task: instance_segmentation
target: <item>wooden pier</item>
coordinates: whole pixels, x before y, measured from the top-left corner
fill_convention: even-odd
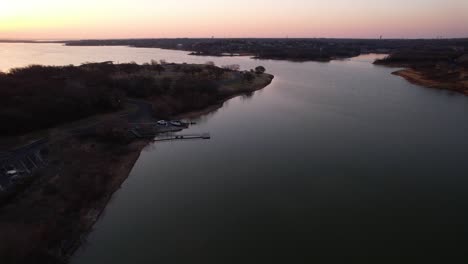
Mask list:
[[[196,124],[193,122],[187,122],[179,121],[182,125],[178,126],[167,124],[169,125],[159,125],[152,122],[140,123],[132,123],[128,124],[131,126],[128,130],[128,135],[133,138],[146,139],[151,139],[155,142],[182,140],[207,139],[211,139],[210,133],[192,134],[174,134],[188,128],[192,124]]]
[[[197,134],[181,135],[172,135],[156,137],[153,141],[156,142],[168,141],[179,140],[184,140],[203,139],[211,139],[211,137],[209,133],[205,133],[201,134]]]

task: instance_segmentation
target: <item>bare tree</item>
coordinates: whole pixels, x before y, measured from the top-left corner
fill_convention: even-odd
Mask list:
[[[226,65],[222,66],[223,69],[231,71],[239,71],[240,69],[240,65],[236,64],[231,64],[233,65]]]
[[[165,69],[162,65],[158,64],[156,65],[155,66],[154,64],[153,69],[157,71],[160,76],[162,74],[160,73],[165,71]]]

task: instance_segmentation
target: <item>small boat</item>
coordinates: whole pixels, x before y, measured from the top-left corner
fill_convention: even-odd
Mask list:
[[[160,120],[156,122],[158,123],[156,124],[163,126],[167,126],[168,124],[168,122],[164,120]]]
[[[16,170],[10,170],[6,172],[6,175],[9,176],[14,176],[18,174],[18,171]]]
[[[179,127],[183,125],[182,124],[180,121],[174,120],[172,121],[170,121],[170,123],[171,125]]]

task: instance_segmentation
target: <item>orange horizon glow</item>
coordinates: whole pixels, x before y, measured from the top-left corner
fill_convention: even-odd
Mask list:
[[[47,0],[40,1],[28,0],[0,0],[0,39],[65,39],[100,38],[152,38],[195,37],[327,37],[358,38],[378,38],[381,34],[386,38],[405,38],[468,37],[468,0],[418,0],[406,1],[400,0],[386,1],[356,0],[352,1],[342,0],[291,0],[286,2],[259,0],[245,0],[229,1],[201,0],[154,1],[144,0],[105,0],[97,1],[91,0],[71,1]]]

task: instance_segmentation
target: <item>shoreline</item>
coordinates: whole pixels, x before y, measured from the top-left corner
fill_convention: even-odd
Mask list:
[[[392,72],[393,75],[398,76],[403,78],[410,83],[418,85],[429,88],[433,88],[443,90],[447,90],[456,92],[461,93],[468,96],[468,81],[459,80],[451,81],[440,81],[428,78],[428,74],[422,71],[411,68],[404,69]]]
[[[4,243],[0,245],[1,257],[8,263],[29,263],[37,261],[43,263],[68,263],[75,252],[80,248],[95,224],[99,220],[113,196],[121,187],[128,177],[143,150],[151,142],[147,140],[138,140],[125,144],[120,144],[110,141],[104,141],[100,138],[75,136],[71,135],[48,143],[50,151],[49,160],[50,165],[41,172],[25,190],[14,197],[11,201],[0,208],[0,237]]]
[[[113,189],[113,190],[106,199],[97,202],[95,207],[99,207],[95,215],[87,224],[88,228],[76,242],[75,246],[66,254],[67,258],[66,262],[68,262],[80,249],[83,245],[83,236],[86,238],[93,230],[94,225],[99,221],[113,197],[120,189],[123,184],[128,178],[134,166],[138,160],[144,148],[151,144],[152,140],[144,140],[135,142],[137,145],[137,150],[128,153],[124,159],[125,163],[125,170],[113,177],[117,181],[114,183],[119,186]],[[231,99],[241,96],[247,92],[239,92],[222,99],[215,104],[211,105],[199,110],[195,110],[177,114],[174,116],[182,118],[197,118],[215,111],[223,107],[224,103]],[[265,88],[270,85],[274,78],[274,75],[267,75],[271,77],[269,82],[264,83],[261,85],[252,85],[249,92],[254,92]]]
[[[110,183],[114,186],[109,193],[105,195],[101,201],[97,201],[85,215],[88,220],[85,224],[86,226],[80,237],[75,240],[74,244],[69,251],[65,252],[65,258],[64,262],[68,263],[71,259],[83,246],[83,244],[91,233],[95,225],[101,218],[105,212],[107,205],[111,202],[115,195],[122,187],[122,186],[128,178],[136,163],[139,159],[143,150],[152,142],[149,140],[140,140],[133,143],[135,149],[133,151],[129,151],[122,159],[118,172],[113,175],[113,181]]]
[[[263,89],[268,86],[272,83],[275,77],[271,74],[263,73],[263,74],[256,75],[255,81],[251,82],[246,82],[230,84],[221,86],[220,89],[222,96],[216,100],[201,107],[196,107],[190,110],[185,110],[179,111],[172,109],[173,111],[171,115],[170,114],[171,119],[183,119],[198,118],[198,117],[212,112],[217,110],[223,106],[225,102],[233,98],[258,91]],[[150,100],[148,101],[155,104],[161,101]]]
[[[257,85],[259,86],[253,86],[251,90],[250,91],[242,92],[235,94],[229,96],[221,100],[216,103],[201,109],[186,112],[177,114],[175,116],[176,119],[185,119],[198,118],[204,115],[206,115],[218,110],[223,107],[224,103],[225,103],[231,99],[250,93],[254,93],[255,92],[263,89],[272,83],[274,76],[270,75],[272,77],[269,82],[265,83],[265,86]]]

